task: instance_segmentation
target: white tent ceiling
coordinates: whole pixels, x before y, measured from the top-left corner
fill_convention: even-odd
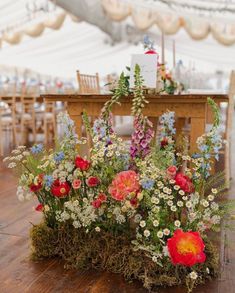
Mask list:
[[[62,27],[56,31],[49,29],[45,29],[44,33],[39,38],[32,38],[24,35],[19,44],[14,46],[3,42],[0,52],[0,64],[33,69],[39,73],[70,78],[75,78],[77,68],[82,72],[90,73],[99,72],[102,76],[115,71],[119,72],[130,64],[130,57],[132,53],[143,53],[142,45],[136,46],[125,41],[111,46],[111,41],[107,35],[96,27],[84,22],[73,22],[68,16]],[[184,30],[180,30],[175,36],[167,36],[165,41],[166,49],[166,58],[170,68],[172,65],[172,40],[175,39],[176,43],[176,60],[182,59],[187,66],[190,64],[195,66],[198,71],[210,71],[221,70],[227,72],[235,68],[235,45],[227,47],[220,45],[210,36],[206,39],[202,41],[192,41]],[[26,15],[25,0],[0,0],[0,30]],[[150,29],[150,34],[154,34],[157,49],[160,53],[160,32],[156,25]],[[132,20],[129,18],[125,22],[133,26]]]

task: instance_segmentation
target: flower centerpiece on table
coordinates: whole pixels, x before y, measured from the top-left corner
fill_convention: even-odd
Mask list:
[[[159,55],[156,51],[154,47],[154,42],[150,39],[148,35],[145,35],[144,38],[143,43],[145,51],[145,54],[156,54],[156,58],[158,59],[158,63],[157,70],[158,75],[157,89],[159,93],[164,94],[174,94],[177,90],[179,88],[179,84],[174,79],[171,72],[166,68],[166,64],[162,63],[162,65],[159,61]]]
[[[40,143],[28,150],[23,145],[13,151],[10,157],[5,158],[11,168],[17,168],[19,172],[19,183],[17,194],[20,201],[37,198],[38,206],[34,209],[43,213],[43,220],[41,224],[33,226],[31,231],[32,257],[38,259],[49,257],[59,257],[64,259],[67,267],[78,268],[94,268],[123,274],[127,280],[139,279],[145,287],[150,288],[161,285],[166,286],[185,284],[190,292],[197,285],[216,276],[218,269],[218,260],[217,251],[210,239],[210,231],[219,231],[222,216],[225,214],[225,207],[220,205],[217,199],[224,189],[222,174],[210,175],[211,166],[218,157],[222,142],[219,127],[220,118],[216,104],[209,98],[208,102],[215,114],[215,123],[209,132],[198,138],[198,153],[190,154],[184,145],[179,147],[175,142],[174,113],[168,111],[159,118],[160,132],[156,137],[152,124],[142,111],[148,102],[143,94],[143,80],[138,66],[135,68],[135,84],[132,111],[134,118],[134,130],[129,146],[113,131],[111,115],[112,106],[119,102],[120,97],[128,95],[128,88],[123,73],[112,97],[104,106],[99,118],[91,126],[85,112],[83,118],[87,132],[93,142],[87,158],[78,152],[79,145],[86,143],[86,139],[78,138],[75,133],[73,123],[67,114],[60,114],[59,118],[65,127],[64,138],[57,142],[54,150],[46,150]]]

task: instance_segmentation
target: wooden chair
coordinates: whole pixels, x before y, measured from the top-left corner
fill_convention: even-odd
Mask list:
[[[2,122],[3,110],[0,106],[0,156],[3,156],[4,154],[4,144],[3,131]]]
[[[36,98],[34,97],[22,96],[21,99],[21,108],[22,106],[21,112],[20,125],[21,139],[21,143],[24,144],[28,135],[29,131],[31,131],[33,135],[33,141],[36,142],[36,125],[35,106]]]
[[[15,98],[13,97],[5,97],[3,101],[0,97],[0,154],[3,155],[4,142],[5,138],[4,137],[4,133],[10,132],[12,136],[12,142],[14,146],[17,144],[16,133],[16,126],[17,122],[16,121],[15,102]]]
[[[79,70],[78,72],[77,70],[77,77],[79,88],[79,93],[86,94],[99,94],[100,92],[99,76],[97,72],[96,75],[92,75],[80,74]]]
[[[77,71],[77,78],[79,87],[78,92],[78,93],[85,94],[99,94],[100,92],[99,76],[97,72],[95,75],[80,74],[80,71]],[[91,146],[91,142],[89,137],[87,134],[88,143],[88,147],[90,147]],[[91,124],[93,124],[93,123],[96,118],[97,117],[90,117]],[[97,115],[99,114],[98,112]]]
[[[45,145],[47,145],[49,138],[50,133],[52,133],[53,136],[55,136],[57,132],[56,114],[55,103],[53,102],[46,102],[44,103],[45,107],[45,110],[43,114],[43,123],[44,141]]]

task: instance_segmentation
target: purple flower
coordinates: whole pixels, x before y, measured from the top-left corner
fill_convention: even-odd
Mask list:
[[[154,131],[150,128],[152,124],[147,118],[142,116],[137,116],[139,117],[135,117],[134,124],[134,132],[132,135],[131,145],[130,150],[130,154],[133,160],[136,157],[143,158],[150,153],[150,145],[151,141],[154,136]]]

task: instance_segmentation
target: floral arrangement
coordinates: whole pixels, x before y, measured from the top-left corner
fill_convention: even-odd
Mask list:
[[[134,132],[129,146],[117,136],[112,127],[111,111],[113,104],[118,103],[121,96],[128,95],[128,87],[122,74],[112,99],[105,104],[100,116],[91,127],[85,112],[83,119],[88,133],[92,140],[92,146],[87,157],[79,154],[79,146],[86,143],[86,139],[76,137],[73,121],[65,114],[59,114],[59,120],[63,123],[65,130],[63,139],[57,142],[54,150],[47,151],[42,144],[35,145],[28,150],[22,145],[13,151],[11,156],[4,159],[10,168],[16,168],[19,173],[19,186],[16,194],[21,202],[36,197],[39,203],[35,210],[43,213],[43,223],[32,227],[31,236],[33,257],[38,259],[46,257],[58,256],[64,259],[68,267],[78,268],[91,267],[121,273],[128,279],[140,279],[145,287],[150,288],[160,285],[168,286],[186,284],[189,293],[197,285],[216,276],[218,268],[218,252],[211,242],[208,231],[218,231],[222,217],[225,213],[225,207],[220,205],[217,198],[221,195],[225,187],[222,183],[223,178],[221,174],[210,175],[211,164],[218,158],[219,151],[222,146],[222,140],[219,130],[220,117],[216,104],[209,98],[208,102],[214,111],[215,121],[211,130],[206,134],[198,138],[198,153],[189,154],[185,146],[178,147],[175,142],[174,113],[168,111],[160,117],[160,135],[156,136],[152,127],[152,123],[142,114],[142,110],[147,102],[143,94],[143,80],[138,66],[135,68],[135,84],[132,111],[134,118]]]
[[[158,86],[157,86],[159,93],[164,94],[173,94],[178,90],[180,86],[183,87],[178,82],[174,80],[170,71],[166,69],[166,65],[164,63],[160,64],[158,60],[158,65],[157,69],[158,75]],[[145,35],[143,41],[144,49],[146,50],[145,54],[156,54],[156,58],[159,59],[159,56],[154,47],[154,42],[150,39],[148,35]]]

